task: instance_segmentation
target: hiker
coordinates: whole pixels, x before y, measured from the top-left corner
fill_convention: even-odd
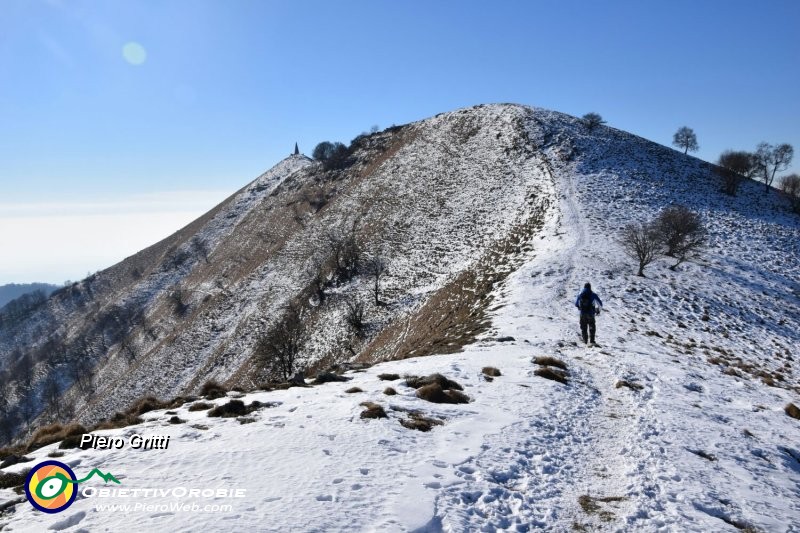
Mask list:
[[[574,305],[580,310],[580,325],[583,342],[586,343],[595,344],[595,335],[596,329],[595,314],[599,314],[602,307],[602,302],[598,296],[591,289],[591,284],[587,282],[584,286],[583,290],[578,296]],[[587,327],[588,329],[588,337],[587,334]]]

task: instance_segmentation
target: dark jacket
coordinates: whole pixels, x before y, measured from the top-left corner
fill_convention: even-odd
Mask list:
[[[575,306],[580,310],[580,302],[581,298],[584,294],[588,292],[591,296],[591,300],[592,304],[591,310],[587,312],[581,311],[582,314],[586,314],[589,316],[594,316],[596,312],[595,301],[602,308],[602,302],[598,296],[589,289],[583,289],[576,299]]]

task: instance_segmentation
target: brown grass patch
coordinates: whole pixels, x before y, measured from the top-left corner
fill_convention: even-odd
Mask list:
[[[488,366],[482,368],[482,373],[486,376],[494,377],[498,377],[502,375],[500,370],[494,367]]]
[[[65,452],[57,450],[52,450],[54,451],[49,452],[47,456],[53,458],[57,458],[65,456]]]
[[[796,419],[800,419],[800,409],[794,403],[788,403],[784,409],[786,414],[791,417]]]
[[[186,420],[181,419],[177,416],[173,416],[167,421],[171,424],[181,424],[186,422]]]
[[[326,383],[331,382],[343,382],[348,381],[353,378],[344,376],[330,372],[324,372],[317,375],[312,384],[317,385]]]
[[[559,368],[563,370],[567,370],[567,365],[561,360],[551,356],[539,356],[534,358],[533,362],[536,364],[547,367],[554,367]]]
[[[6,468],[6,467],[21,463],[29,462],[34,459],[28,457],[17,455],[12,454],[4,459],[0,463],[0,469]]]
[[[267,407],[273,407],[279,404],[274,403],[266,403],[255,401],[246,406],[241,400],[234,399],[224,404],[216,407],[210,410],[207,416],[212,417],[222,417],[227,418],[243,416],[247,415],[259,409]]]
[[[397,391],[392,387],[388,387],[382,392],[386,395],[396,395],[397,393]]]
[[[615,388],[619,388],[626,387],[632,390],[637,391],[642,390],[644,387],[640,384],[631,381],[625,380],[620,380],[616,383]]]
[[[382,373],[377,376],[379,380],[388,381],[392,381],[400,379],[400,375],[399,374],[389,373]]]
[[[188,412],[193,412],[211,409],[216,405],[211,403],[201,401],[194,403],[188,407]]]
[[[389,418],[382,406],[378,404],[371,402],[362,402],[360,405],[366,408],[365,410],[360,413],[360,418],[365,419]]]
[[[79,424],[70,424],[65,426],[61,424],[53,424],[37,429],[27,443],[26,448],[29,452],[56,442],[63,441],[71,437],[77,437],[79,442],[81,435],[88,432],[86,428]],[[69,446],[73,448],[78,446]]]
[[[31,469],[25,469],[17,473],[12,473],[0,472],[0,489],[11,489],[23,486]]]
[[[346,393],[350,394],[355,393],[359,393],[364,392],[363,389],[362,389],[358,387],[351,387],[344,391]]]
[[[563,384],[568,384],[568,378],[567,374],[563,371],[556,368],[552,368],[545,366],[535,370],[534,374],[540,377],[551,380],[559,382]]]
[[[615,514],[607,510],[605,510],[597,503],[607,503],[623,501],[628,498],[620,496],[600,497],[592,497],[588,495],[582,495],[577,499],[582,510],[587,514],[598,514],[602,521],[610,521],[615,518]]]
[[[143,423],[143,419],[135,415],[122,413],[117,412],[113,415],[111,419],[96,424],[92,429],[92,431],[96,430],[115,429]]]
[[[200,395],[205,397],[206,399],[211,400],[223,397],[227,395],[228,390],[222,385],[214,380],[210,380],[203,384],[200,391]]]
[[[410,387],[417,389],[432,384],[438,384],[442,389],[451,390],[456,390],[460,391],[464,389],[460,384],[447,378],[439,373],[435,373],[425,377],[413,376],[406,376],[405,384]]]
[[[445,390],[437,383],[430,383],[432,384],[425,385],[417,389],[416,396],[421,399],[434,403],[460,404],[470,402],[469,397],[457,390]]]

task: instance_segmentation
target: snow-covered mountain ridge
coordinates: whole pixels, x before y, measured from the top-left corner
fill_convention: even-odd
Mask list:
[[[135,292],[114,292],[117,303],[150,296],[146,314],[163,333],[148,342],[146,326],[131,339],[139,349],[132,363],[115,344],[98,364],[95,399],[78,405],[85,417],[107,415],[147,391],[165,396],[194,391],[208,377],[246,385],[256,377],[250,352],[258,332],[265,332],[277,310],[302,291],[329,228],[354,228],[365,251],[388,257],[384,306],[367,306],[368,336],[356,341],[342,324],[344,302],[370,285],[361,277],[331,288],[325,302],[315,302],[307,357],[326,361],[402,359],[373,366],[348,382],[249,394],[244,399],[281,403],[255,412],[252,423],[210,419],[202,412],[176,411],[185,424],[167,425],[164,411],[148,412],[146,425],[104,433],[140,432],[170,434],[174,443],[166,453],[71,451],[64,459],[83,468],[117,465],[125,484],[142,487],[153,471],[184,484],[223,485],[234,479],[249,493],[230,515],[93,512],[95,502],[80,499],[66,514],[77,518],[73,529],[144,528],[274,530],[513,530],[796,531],[800,522],[800,423],[782,411],[800,392],[794,364],[800,318],[799,225],[775,193],[766,198],[758,184],[745,184],[738,197],[723,196],[707,164],[610,127],[588,132],[577,119],[550,111],[498,104],[449,113],[365,139],[357,162],[349,170],[323,177],[316,163],[292,157],[217,210],[200,230],[184,231],[183,242],[140,276]],[[647,219],[674,202],[701,212],[711,233],[711,244],[700,260],[686,263],[675,272],[659,261],[640,279],[614,239],[624,223]],[[426,403],[400,381],[392,384],[399,394],[386,397],[378,373],[419,374],[439,372],[461,383],[472,403],[452,406]],[[605,311],[599,318],[598,349],[578,347],[574,295],[589,280],[604,301]],[[22,504],[8,521],[11,529],[36,530],[65,518],[40,515]],[[539,377],[534,357],[554,356],[566,363],[570,381],[565,385]],[[426,434],[399,424],[410,408],[445,422]],[[188,316],[177,317],[166,290],[178,283],[187,292]],[[363,400],[384,405],[389,419],[360,420]],[[489,383],[480,372],[489,364],[503,373]],[[43,460],[50,447],[31,454]],[[182,245],[189,256],[176,263]],[[366,392],[345,394],[354,385]]]

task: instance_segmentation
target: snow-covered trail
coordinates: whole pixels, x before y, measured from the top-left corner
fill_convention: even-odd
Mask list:
[[[630,458],[640,454],[630,418],[634,417],[631,395],[614,388],[619,370],[610,366],[606,352],[577,346],[577,316],[572,304],[575,295],[596,269],[581,258],[587,256],[587,232],[577,199],[574,181],[568,175],[560,179],[548,170],[561,203],[543,230],[544,240],[539,241],[531,259],[508,280],[502,308],[494,318],[498,335],[515,337],[516,345],[509,348],[530,365],[525,374],[530,377],[537,366],[530,361],[536,356],[552,355],[567,362],[572,381],[569,388],[556,384],[546,403],[542,404],[539,395],[520,394],[518,413],[521,419],[498,434],[489,436],[484,444],[485,451],[458,468],[469,473],[468,484],[444,492],[438,503],[444,531],[462,531],[478,527],[519,530],[528,527],[557,527],[587,522],[587,516],[579,509],[581,496],[620,499],[613,504],[613,516],[607,512],[602,515],[607,523],[629,514],[633,503],[626,497],[638,466]],[[608,338],[611,334],[608,327],[598,333],[598,338]],[[497,472],[498,466],[506,463],[506,471]]]

